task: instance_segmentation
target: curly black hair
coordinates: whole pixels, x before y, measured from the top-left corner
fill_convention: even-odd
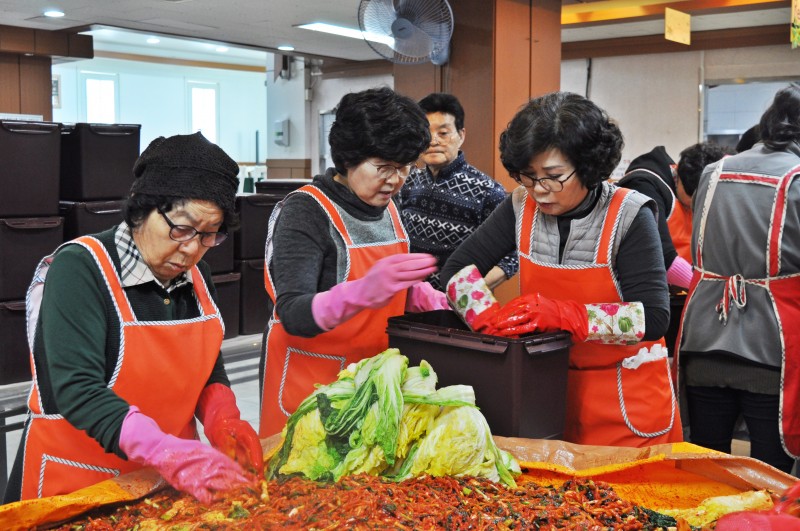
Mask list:
[[[518,174],[528,168],[532,159],[540,153],[553,148],[557,149],[574,165],[578,179],[588,188],[594,188],[609,177],[620,161],[624,140],[619,127],[611,121],[606,112],[582,95],[566,92],[554,92],[531,100],[516,114],[500,137],[501,160],[511,177],[518,181]]]
[[[420,106],[426,114],[429,114],[438,112],[452,115],[455,119],[455,126],[458,131],[464,130],[465,111],[457,98],[451,94],[443,93],[432,93],[418,102]]]
[[[150,214],[153,210],[160,209],[164,212],[169,212],[175,207],[183,206],[191,200],[187,198],[170,196],[137,193],[129,195],[123,207],[123,218],[128,225],[133,229],[138,228]],[[223,232],[231,233],[239,228],[239,216],[237,212],[232,210],[223,209],[223,223],[219,230]]]
[[[354,168],[370,157],[374,157],[401,164],[408,164],[415,161],[430,144],[429,124],[424,112],[414,100],[398,94],[385,86],[347,94],[340,100],[329,135],[331,155],[336,171],[346,177],[348,168]]]
[[[693,195],[697,188],[699,180],[704,168],[709,164],[711,164],[732,153],[730,149],[721,146],[714,143],[706,142],[695,144],[686,148],[680,153],[680,157],[677,165],[677,173],[685,191],[689,196]]]
[[[759,125],[761,139],[767,148],[774,150],[785,150],[792,142],[800,142],[800,84],[794,82],[777,92],[772,103],[762,116]]]

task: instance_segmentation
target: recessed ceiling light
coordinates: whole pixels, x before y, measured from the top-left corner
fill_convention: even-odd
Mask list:
[[[48,17],[57,18],[65,16],[65,13],[62,11],[54,9],[51,9],[44,12],[44,16]]]
[[[220,46],[216,48],[216,51],[220,53],[224,53],[228,51],[229,49],[229,48],[224,46]]]
[[[348,37],[358,39],[366,39],[375,42],[386,44],[390,46],[394,46],[394,40],[391,36],[372,33],[363,33],[358,29],[316,22],[307,24],[297,25],[298,28]]]
[[[156,37],[150,37],[145,41],[149,44],[158,44],[160,41],[160,39]]]
[[[295,50],[294,46],[288,45],[281,45],[277,47],[278,50],[285,51],[293,51]]]

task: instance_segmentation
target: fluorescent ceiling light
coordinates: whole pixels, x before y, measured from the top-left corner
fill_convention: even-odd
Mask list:
[[[229,49],[229,48],[224,46],[220,46],[216,48],[216,51],[220,53],[224,53],[228,51]]]
[[[43,12],[44,16],[49,17],[55,18],[64,17],[65,13],[62,11],[54,9],[53,9]]]
[[[293,51],[295,50],[294,46],[288,45],[280,45],[276,48],[279,50],[284,51]]]
[[[363,33],[358,29],[351,28],[316,22],[307,24],[298,25],[299,28],[342,36],[363,40],[364,39],[388,45],[390,47],[394,45],[394,39],[389,36],[370,33]]]
[[[145,41],[149,44],[158,44],[160,41],[160,39],[155,37],[150,37]]]

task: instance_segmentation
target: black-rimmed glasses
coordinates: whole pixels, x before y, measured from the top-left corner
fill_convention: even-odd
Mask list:
[[[366,160],[367,163],[376,168],[378,177],[385,181],[389,181],[396,173],[400,180],[405,180],[410,174],[414,166],[413,162],[399,167],[391,164],[376,164]]]
[[[227,238],[227,233],[223,231],[211,232],[202,232],[189,225],[180,225],[173,223],[161,209],[157,208],[158,211],[170,228],[169,236],[173,241],[182,242],[188,241],[198,235],[200,236],[200,243],[205,247],[215,247],[223,243]]]
[[[545,190],[549,192],[558,192],[562,191],[565,183],[575,174],[576,170],[574,168],[573,171],[566,176],[561,175],[553,177],[537,178],[525,172],[518,172],[511,174],[513,179],[527,188],[533,188],[538,184]]]

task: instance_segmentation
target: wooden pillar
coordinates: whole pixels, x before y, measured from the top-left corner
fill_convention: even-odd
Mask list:
[[[518,109],[531,98],[560,88],[561,40],[561,0],[453,0],[451,4],[455,22],[449,62],[439,68],[431,65],[411,68],[399,66],[394,69],[396,90],[418,99],[433,91],[449,92],[458,97],[465,110],[466,140],[463,147],[468,162],[492,176],[510,190],[517,186],[501,165],[498,148],[499,136]],[[517,280],[513,279],[498,287],[496,294],[502,303],[519,294]]]

